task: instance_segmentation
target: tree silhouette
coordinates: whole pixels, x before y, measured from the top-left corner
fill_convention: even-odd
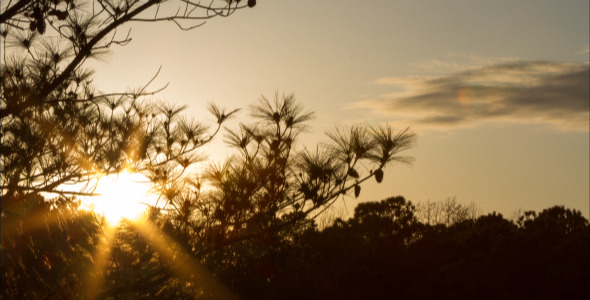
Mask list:
[[[590,277],[590,261],[587,254],[590,249],[590,228],[587,220],[577,212],[561,207],[550,208],[530,218],[520,225],[507,220],[500,214],[494,213],[455,223],[450,226],[442,224],[431,225],[417,222],[414,205],[400,196],[379,201],[358,204],[353,218],[346,220],[338,219],[321,231],[312,223],[292,235],[290,239],[265,251],[252,251],[253,245],[235,249],[240,261],[224,271],[233,287],[246,299],[324,299],[328,298],[349,299],[445,299],[552,298],[585,299],[590,295],[586,285]]]
[[[313,150],[296,148],[298,137],[306,127],[304,122],[312,118],[312,113],[303,111],[302,106],[296,103],[293,95],[276,96],[272,103],[263,96],[256,105],[250,107],[251,115],[256,121],[252,124],[240,124],[239,130],[228,130],[226,137],[228,144],[238,150],[238,154],[220,166],[214,166],[207,172],[206,177],[216,189],[203,197],[207,207],[201,208],[196,204],[194,214],[205,216],[196,220],[206,220],[210,226],[207,230],[216,236],[209,237],[213,248],[219,243],[228,243],[264,232],[275,235],[279,232],[276,228],[285,227],[317,211],[323,210],[341,196],[352,190],[357,198],[361,182],[375,176],[375,171],[370,170],[364,174],[356,169],[362,162],[383,174],[382,168],[395,161],[409,162],[410,158],[398,156],[398,152],[408,149],[414,143],[415,135],[407,130],[396,133],[389,127],[368,128],[360,126],[351,127],[349,132],[339,131],[328,135],[334,142]],[[271,236],[258,236],[263,239],[273,239]],[[205,228],[202,223],[193,227]],[[218,240],[225,236],[224,242]]]
[[[513,223],[497,213],[477,217],[473,205],[464,207],[451,198],[437,206],[415,206],[400,196],[358,205],[351,220],[336,219],[330,226],[318,230],[314,219],[341,198],[359,196],[366,180],[382,181],[387,167],[395,163],[411,163],[413,158],[399,155],[414,146],[416,135],[407,129],[395,132],[389,125],[339,127],[327,133],[328,142],[311,147],[301,146],[301,138],[314,114],[297,102],[292,94],[263,98],[248,108],[252,119],[224,132],[225,141],[236,153],[225,162],[210,165],[204,174],[189,173],[189,167],[203,157],[197,152],[220,132],[226,121],[237,114],[211,104],[209,110],[216,120],[211,126],[182,116],[183,106],[148,101],[161,88],[150,88],[153,79],[142,87],[126,92],[104,92],[92,86],[92,72],[83,65],[116,45],[123,46],[131,41],[129,34],[116,31],[131,22],[175,22],[183,31],[200,26],[205,19],[229,16],[242,8],[255,6],[255,1],[222,1],[204,5],[193,1],[23,0],[2,2],[0,18],[2,43],[1,94],[1,182],[1,296],[8,299],[70,298],[235,298],[234,292],[246,299],[303,299],[546,298],[588,299],[590,275],[590,226],[580,212],[556,206],[537,213],[530,211]],[[154,185],[161,203],[149,208],[143,223],[124,222],[114,230],[94,213],[79,210],[77,197],[94,193],[93,179],[127,169],[145,174]],[[63,189],[66,184],[87,184],[76,190]],[[45,199],[44,193],[59,194],[55,199]]]
[[[416,136],[408,130],[395,132],[389,127],[384,126],[372,128],[352,126],[347,133],[341,129],[335,134],[328,134],[334,142],[319,145],[313,152],[299,145],[299,137],[307,128],[305,122],[314,116],[296,102],[294,96],[276,94],[273,100],[263,97],[255,104],[250,106],[250,115],[253,119],[253,123],[242,123],[235,129],[226,131],[225,140],[237,153],[221,165],[212,165],[203,176],[191,179],[194,184],[184,186],[167,201],[178,204],[178,209],[168,216],[174,217],[172,225],[184,235],[195,257],[202,260],[232,287],[245,286],[255,289],[259,282],[244,283],[241,267],[251,260],[266,256],[290,241],[293,237],[309,228],[311,220],[340,198],[357,193],[361,183],[376,176],[375,170],[381,170],[381,177],[385,166],[398,161],[408,163],[411,158],[399,156],[399,152],[411,148]],[[272,267],[264,262],[256,267],[261,276],[268,275]],[[360,164],[368,167],[366,171],[356,170]]]
[[[31,194],[42,192],[57,192],[63,194],[85,194],[78,191],[65,191],[60,187],[65,183],[86,182],[97,173],[116,173],[127,167],[151,173],[160,179],[185,168],[196,160],[195,150],[210,141],[225,120],[233,114],[211,105],[210,110],[218,114],[218,123],[212,134],[202,123],[181,118],[178,113],[184,108],[170,105],[148,103],[144,98],[160,90],[148,90],[151,81],[143,87],[132,91],[120,93],[106,93],[96,90],[92,85],[92,71],[84,68],[84,62],[99,56],[114,45],[125,45],[131,41],[129,34],[121,36],[116,30],[129,22],[143,21],[150,22],[173,21],[183,29],[190,29],[203,20],[219,16],[227,16],[244,7],[235,2],[223,3],[222,7],[206,6],[191,2],[129,1],[20,1],[3,1],[1,22],[3,47],[0,115],[2,122],[2,188],[3,208],[9,208]],[[182,13],[178,12],[168,13],[174,5],[191,7]]]
[[[474,220],[480,215],[480,209],[473,202],[466,204],[459,203],[455,197],[450,197],[443,201],[427,201],[418,203],[416,215],[423,222],[431,225],[444,224],[447,226],[468,220]]]
[[[153,180],[160,193],[168,193],[190,165],[200,159],[196,151],[213,139],[225,121],[237,111],[227,111],[212,104],[208,109],[218,118],[213,127],[182,117],[179,113],[185,108],[163,103],[152,103],[146,98],[162,89],[150,89],[151,79],[145,86],[126,92],[103,92],[92,86],[92,71],[83,67],[87,61],[97,58],[115,45],[124,46],[132,40],[128,32],[121,35],[120,28],[131,22],[175,22],[183,31],[195,28],[207,19],[229,16],[248,5],[235,2],[213,2],[207,5],[186,1],[97,1],[89,0],[41,1],[2,1],[0,17],[2,44],[1,93],[0,115],[1,121],[1,201],[3,296],[8,298],[83,297],[84,273],[91,277],[105,275],[95,270],[72,269],[80,261],[80,268],[86,265],[85,260],[98,260],[101,230],[91,229],[101,225],[101,220],[92,219],[77,210],[73,196],[94,194],[93,179],[127,169],[143,173]],[[59,202],[69,204],[52,205],[43,198],[42,193],[60,194]],[[81,228],[91,228],[71,238],[77,222]],[[79,184],[74,191],[63,186]],[[59,247],[78,249],[67,252]],[[59,235],[51,234],[56,225]]]
[[[3,297],[32,298],[61,297],[80,298],[109,297],[184,297],[199,295],[227,295],[204,269],[196,276],[200,261],[206,263],[218,275],[238,265],[243,258],[234,256],[237,250],[245,250],[257,258],[309,228],[311,220],[345,194],[360,195],[361,183],[373,177],[381,183],[385,167],[395,162],[410,163],[412,158],[397,155],[413,146],[415,135],[407,129],[399,132],[386,125],[371,127],[359,125],[338,129],[328,134],[332,142],[312,149],[298,147],[298,140],[313,115],[296,102],[293,95],[278,96],[272,102],[264,97],[249,109],[255,121],[226,132],[226,143],[237,150],[236,156],[219,165],[212,165],[203,176],[188,173],[189,167],[202,158],[197,151],[215,137],[225,122],[236,114],[237,110],[228,111],[211,104],[209,110],[217,120],[212,126],[180,116],[185,107],[172,104],[150,102],[148,98],[162,88],[149,88],[154,78],[142,87],[126,92],[103,92],[92,85],[93,71],[84,68],[85,63],[117,45],[122,47],[131,41],[129,33],[121,35],[117,30],[130,22],[175,22],[183,31],[197,27],[206,19],[231,16],[237,10],[255,5],[255,1],[227,1],[205,5],[189,1],[77,1],[73,0],[41,1],[3,1],[0,22],[2,26],[1,117],[2,265]],[[93,214],[79,211],[75,196],[94,195],[94,179],[126,170],[145,174],[153,184],[161,202],[151,208],[147,221],[141,226],[123,223],[115,233]],[[44,193],[59,194],[55,200],[45,200]],[[69,190],[63,186],[81,184],[81,188]]]
[[[26,219],[2,219],[1,256],[1,270],[2,297],[9,299],[69,298],[80,298],[83,279],[90,274],[92,269],[94,249],[100,238],[100,229],[93,214],[78,210],[77,206],[71,199],[59,198],[52,201],[46,201],[41,196],[29,198],[28,206],[31,207]]]

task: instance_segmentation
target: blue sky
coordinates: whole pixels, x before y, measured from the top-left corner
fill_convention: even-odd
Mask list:
[[[272,96],[276,91],[294,94],[307,108],[318,113],[304,142],[309,143],[325,140],[323,133],[339,124],[391,122],[401,129],[409,126],[419,134],[418,146],[407,153],[417,158],[413,167],[397,166],[385,171],[385,181],[380,185],[371,183],[364,188],[359,201],[376,200],[400,194],[415,202],[444,199],[455,196],[461,203],[475,202],[485,212],[497,211],[507,215],[520,208],[538,210],[557,204],[578,209],[589,215],[589,68],[589,1],[260,1],[255,8],[240,11],[228,19],[216,19],[195,30],[181,31],[173,24],[132,24],[133,43],[117,49],[97,63],[97,86],[107,90],[118,90],[138,86],[146,82],[163,66],[156,84],[171,85],[156,98],[190,106],[186,113],[197,118],[208,118],[205,107],[210,100],[228,107],[246,107],[262,94]],[[222,146],[215,145],[213,159],[223,159]],[[358,200],[349,198],[345,202],[350,213]]]

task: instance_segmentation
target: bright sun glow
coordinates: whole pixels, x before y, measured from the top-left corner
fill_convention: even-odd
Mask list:
[[[137,173],[122,172],[116,175],[102,177],[99,181],[95,192],[101,196],[92,197],[87,202],[89,208],[98,214],[103,215],[109,223],[116,224],[123,219],[134,220],[141,216],[146,210],[147,204],[155,202],[155,196],[149,193],[150,186],[146,177]]]

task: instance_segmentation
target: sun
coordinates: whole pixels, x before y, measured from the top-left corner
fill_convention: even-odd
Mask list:
[[[125,171],[118,174],[106,176],[99,179],[95,192],[100,195],[91,198],[88,202],[88,207],[96,213],[104,216],[108,223],[114,225],[125,219],[133,221],[138,219],[146,210],[149,204],[154,201],[155,196],[150,193],[150,187],[149,180],[144,176],[138,173],[132,173]]]

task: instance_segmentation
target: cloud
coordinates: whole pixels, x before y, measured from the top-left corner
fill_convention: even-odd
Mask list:
[[[476,68],[446,76],[426,77],[393,77],[377,79],[376,83],[392,85],[395,91],[380,98],[354,103],[354,107],[368,109],[377,114],[384,114],[429,128],[446,128],[475,126],[483,122],[510,122],[551,124],[562,130],[589,131],[590,96],[589,92],[590,70],[588,63],[528,62],[519,61]]]
[[[446,55],[447,58],[443,60],[439,59],[430,59],[413,62],[408,64],[410,66],[421,70],[425,70],[434,73],[455,73],[467,70],[491,65],[516,62],[521,60],[517,57],[492,57],[455,53],[451,53]]]

